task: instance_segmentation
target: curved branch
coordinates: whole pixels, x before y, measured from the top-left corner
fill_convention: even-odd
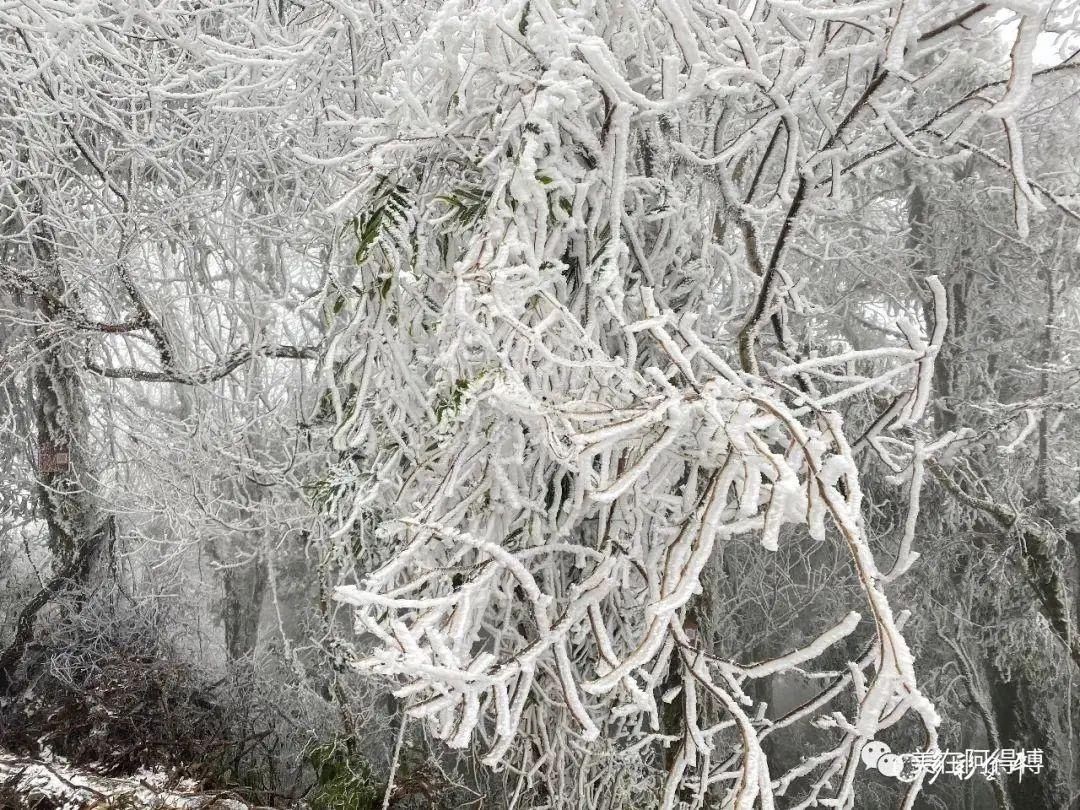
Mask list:
[[[216,364],[201,367],[191,372],[184,373],[170,370],[158,371],[148,370],[131,367],[103,367],[91,362],[87,362],[87,368],[93,373],[106,378],[115,379],[129,379],[144,382],[159,382],[186,385],[200,385],[219,380],[227,376],[244,364],[257,357],[277,359],[311,360],[318,359],[320,349],[316,346],[273,345],[253,348],[245,345],[233,351],[222,361]]]

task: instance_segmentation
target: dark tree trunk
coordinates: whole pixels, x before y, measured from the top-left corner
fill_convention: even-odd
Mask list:
[[[33,262],[42,291],[38,305],[41,321],[35,330],[38,360],[33,377],[33,408],[36,431],[36,484],[40,508],[49,530],[50,548],[59,567],[67,566],[78,554],[81,543],[96,531],[102,521],[85,487],[88,472],[84,447],[87,425],[86,408],[74,343],[57,305],[70,296],[58,265],[55,242],[51,231],[39,227],[32,240]]]
[[[1046,748],[1042,725],[1030,709],[1034,698],[1029,692],[1029,677],[1019,669],[1013,672],[1007,681],[1003,673],[991,663],[987,666],[990,696],[1003,748],[1023,749]],[[1043,810],[1066,806],[1068,799],[1056,794],[1052,782],[1053,768],[1044,766],[1039,774],[1027,773],[1021,779],[1014,775],[1003,776],[1012,810]]]
[[[29,408],[34,422],[36,446],[30,460],[34,473],[38,506],[47,526],[54,573],[19,612],[13,639],[0,654],[0,692],[10,691],[16,684],[16,672],[33,638],[39,612],[62,595],[85,585],[92,575],[96,560],[115,533],[115,526],[99,509],[85,486],[90,473],[85,445],[88,431],[85,397],[81,381],[77,348],[60,309],[61,304],[70,306],[71,296],[60,269],[54,235],[48,227],[38,225],[32,234],[28,262],[39,288],[38,303],[39,321],[35,328],[36,365],[31,371]]]
[[[260,616],[264,598],[267,579],[266,565],[261,558],[256,557],[248,561],[223,569],[224,608],[223,615],[227,656],[230,664],[249,663],[257,646]]]

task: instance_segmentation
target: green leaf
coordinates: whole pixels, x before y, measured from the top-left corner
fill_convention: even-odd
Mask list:
[[[409,205],[409,190],[401,184],[391,185],[389,178],[383,177],[372,196],[369,211],[353,218],[352,225],[357,244],[354,260],[357,265],[362,264],[369,256],[374,246],[388,234],[387,223],[402,224],[406,222]],[[390,239],[395,236],[390,232]]]
[[[438,196],[436,199],[455,210],[450,220],[456,226],[466,228],[471,227],[482,215],[486,209],[491,196],[484,190],[473,187],[463,186],[445,195]]]

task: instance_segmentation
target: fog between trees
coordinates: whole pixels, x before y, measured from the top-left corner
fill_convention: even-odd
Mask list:
[[[1080,808],[1080,424],[1077,418],[1080,216],[1080,2],[553,0],[264,3],[228,0],[61,0],[0,7],[0,806],[222,805],[329,808]],[[1019,777],[891,776],[863,761],[871,741],[897,752],[1041,749],[1043,768]]]

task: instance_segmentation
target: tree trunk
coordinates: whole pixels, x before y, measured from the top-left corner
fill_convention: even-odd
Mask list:
[[[266,566],[261,557],[256,556],[248,561],[225,568],[223,572],[224,607],[223,612],[227,658],[230,665],[249,663],[257,646],[260,614],[263,603],[267,578]]]
[[[32,373],[30,409],[35,423],[36,448],[31,463],[35,469],[37,503],[47,526],[55,573],[19,612],[13,640],[0,654],[0,692],[9,691],[15,683],[15,674],[29,646],[40,610],[65,592],[85,584],[103,547],[116,532],[112,521],[102,514],[85,485],[90,473],[85,446],[88,422],[76,351],[59,306],[68,303],[69,292],[59,266],[55,237],[49,228],[40,225],[32,232],[29,261],[39,288],[38,309],[41,319],[34,331],[38,362]]]
[[[53,236],[49,230],[39,227],[32,240],[34,262],[42,290],[38,306],[42,321],[35,329],[39,360],[33,376],[33,407],[36,430],[37,493],[43,516],[48,526],[51,550],[60,568],[66,566],[77,556],[81,542],[95,532],[102,521],[85,487],[87,475],[86,453],[83,446],[87,430],[87,416],[76,351],[57,305],[68,298],[67,286],[59,269]]]
[[[1029,693],[1027,676],[1021,671],[1014,671],[1010,680],[1005,680],[1003,673],[991,662],[987,667],[990,695],[996,721],[1001,738],[1001,745],[1005,748],[1023,749],[1045,748],[1040,722],[1029,709],[1032,703],[1032,697]],[[1012,810],[1042,810],[1065,806],[1067,799],[1055,794],[1052,782],[1052,769],[1044,767],[1039,774],[1026,773],[1022,779],[1014,775],[1002,776]]]

